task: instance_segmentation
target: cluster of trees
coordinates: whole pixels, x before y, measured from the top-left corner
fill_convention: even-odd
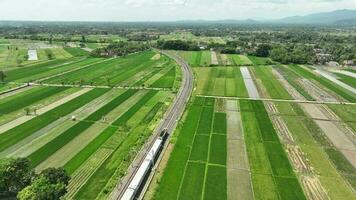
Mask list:
[[[120,56],[124,56],[129,54],[132,53],[144,51],[150,48],[150,46],[148,43],[138,42],[129,42],[119,41],[121,42],[116,42],[109,45],[105,47],[96,49],[95,50],[91,52],[91,56],[98,57],[104,56],[105,57]]]
[[[14,199],[16,198],[20,200],[59,200],[67,192],[66,188],[70,179],[68,175],[63,169],[59,168],[49,168],[44,170],[37,175],[32,168],[31,164],[29,160],[25,158],[19,158],[15,159],[0,159],[0,199]]]
[[[316,59],[315,54],[313,51],[313,47],[308,46],[304,45],[276,45],[270,49],[268,54],[271,59],[275,61],[279,62],[283,64],[295,63],[296,64],[311,64],[315,63]]]
[[[161,49],[176,50],[194,51],[199,51],[200,49],[197,43],[191,41],[173,40],[158,40],[157,43],[157,47]]]

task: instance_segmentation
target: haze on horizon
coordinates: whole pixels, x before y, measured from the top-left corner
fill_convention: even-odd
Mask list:
[[[0,0],[0,20],[28,20],[51,21],[165,21],[188,20],[196,20],[200,19],[205,20],[234,19],[244,20],[245,19],[257,19],[257,20],[281,18],[290,16],[303,15],[320,12],[326,12],[341,9],[356,9],[356,0],[253,0],[249,1],[239,0],[35,0],[31,1],[25,0]]]

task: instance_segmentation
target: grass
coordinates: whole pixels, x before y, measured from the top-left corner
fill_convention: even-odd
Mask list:
[[[354,73],[356,73],[356,70],[354,69],[344,69],[347,71]]]
[[[339,95],[345,99],[351,102],[356,102],[356,97],[344,89],[336,85],[332,82],[323,77],[315,75],[310,71],[300,66],[296,65],[288,65],[290,66],[288,67],[301,76],[308,79],[314,80],[318,82],[325,87]]]
[[[353,194],[346,182],[347,181],[355,188],[355,170],[351,165],[337,149],[335,149],[318,127],[313,120],[309,119],[303,111],[298,111],[296,116],[286,115],[282,116],[295,140],[307,159],[309,164],[318,175],[322,185],[328,192],[329,197],[332,199],[338,199],[342,197],[342,199],[348,199],[352,198]]]
[[[74,57],[77,57],[88,56],[89,54],[90,53],[80,48],[64,48],[65,52],[66,51]]]
[[[356,78],[354,78],[350,76],[345,75],[340,73],[334,73],[339,77],[338,81],[339,80],[350,86],[354,88],[356,88]]]
[[[228,54],[228,58],[230,58],[233,62],[235,65],[240,66],[246,66],[254,64],[249,60],[249,58],[243,55]]]
[[[116,126],[124,126],[128,119],[129,119],[143,106],[156,94],[159,92],[157,91],[149,91],[142,99],[133,106],[119,118],[115,121],[112,124]]]
[[[56,77],[45,82],[48,83],[63,83],[93,85],[118,86],[127,86],[134,85],[148,73],[153,70],[155,70],[157,65],[164,65],[164,61],[166,57],[162,56],[159,60],[154,60],[150,59],[156,54],[152,51],[146,51],[140,53],[129,55],[128,56],[115,58],[103,63],[93,65],[89,67],[75,71],[75,72]]]
[[[227,199],[227,174],[226,169],[225,167],[215,166],[209,165],[208,167],[205,184],[205,188],[204,199],[207,200],[214,200],[221,199],[219,200]]]
[[[200,62],[200,66],[204,66],[206,67],[211,65],[211,52],[209,51],[202,51],[201,56]]]
[[[45,98],[47,98],[59,93],[69,88],[59,87],[39,87],[41,88],[36,88],[14,96],[11,96],[0,101],[0,114],[5,115],[3,114],[8,114],[15,111],[28,107]]]
[[[185,173],[185,177],[183,180],[182,186],[178,200],[183,200],[200,199],[202,195],[202,192],[204,184],[204,176],[206,164],[198,163],[194,163],[188,162],[187,168]]]
[[[181,57],[187,62],[188,62],[189,65],[193,67],[198,67],[200,66],[200,62],[202,54],[202,52],[200,51],[177,51],[177,54]]]
[[[197,94],[206,95],[217,96],[240,97],[249,97],[239,68],[233,67],[210,67],[208,68],[194,68],[195,73],[197,76]]]
[[[206,135],[196,135],[194,140],[193,145],[190,156],[189,160],[200,161],[207,161],[208,149],[209,145],[209,141],[210,137]]]
[[[207,134],[209,135],[211,131],[211,126],[213,119],[214,108],[212,107],[204,107],[202,113],[201,119],[200,119],[197,131],[198,134]]]
[[[255,67],[251,67],[250,69],[254,71],[258,78],[261,79],[261,80],[263,84],[266,88],[268,93],[272,98],[283,99],[292,99],[292,98],[286,90],[279,81],[275,79],[277,78],[273,75],[272,70],[273,69],[269,66],[259,66]]]
[[[110,126],[104,130],[101,134],[92,141],[83,149],[75,156],[68,162],[67,162],[63,168],[65,169],[67,173],[72,174],[73,174],[75,170],[79,168],[92,154],[94,154],[97,149],[102,145],[112,136],[117,132],[117,127],[114,127]]]
[[[264,57],[248,56],[248,59],[255,65],[266,65],[272,62],[271,61],[269,58]]]
[[[126,100],[137,92],[137,90],[129,90],[117,97],[104,106],[98,109],[98,110],[91,114],[82,121],[81,121],[58,136],[31,154],[29,157],[33,166],[36,166],[42,162],[57,151],[64,146],[70,141],[87,129],[91,126],[97,121],[107,114],[113,109],[118,106]]]
[[[75,110],[79,108],[108,91],[107,89],[94,89],[76,98],[53,109],[20,125],[1,134],[0,141],[0,151],[2,151],[21,140],[46,126],[62,117],[66,116]]]
[[[256,200],[273,199],[279,199],[279,195],[278,192],[277,187],[273,178],[271,175],[267,175],[261,174],[252,173],[252,182],[253,186],[254,196]]]
[[[162,77],[152,84],[152,87],[161,88],[172,88],[175,80],[176,74],[176,67],[172,67],[167,73],[162,76]]]
[[[4,81],[10,82],[14,81],[21,82],[26,82],[36,80],[56,74],[66,71],[74,69],[78,67],[80,67],[92,64],[101,60],[103,59],[99,58],[91,58],[84,60],[80,60],[77,58],[72,58],[70,59],[61,59],[53,60],[43,63],[36,64],[29,66],[21,68],[17,68],[13,70],[7,71],[4,73],[8,76],[7,77]]]
[[[211,139],[210,150],[209,159],[209,163],[217,164],[222,165],[226,165],[227,147],[226,135],[222,135],[212,134]]]
[[[226,114],[224,113],[215,113],[213,128],[213,133],[227,134],[226,133],[227,127]]]
[[[202,107],[195,105],[189,107],[189,111],[186,117],[182,126],[178,131],[179,131],[178,139],[172,152],[166,168],[163,175],[158,189],[155,195],[155,200],[177,199],[179,191],[180,184],[182,180],[185,169],[185,164],[188,160],[190,151],[190,145],[192,144],[202,110]],[[200,102],[202,98],[196,98]],[[196,104],[197,100],[194,101]]]
[[[262,199],[266,198],[276,199],[277,195],[281,199],[306,199],[302,189],[296,178],[296,177],[286,154],[279,140],[275,130],[261,101],[240,101],[241,110],[241,114],[243,125],[248,157],[252,174],[252,180],[254,193],[256,199]],[[287,186],[287,187],[277,181],[284,180]],[[290,192],[295,191],[296,193]]]
[[[214,113],[215,98],[206,98],[196,97],[194,101],[190,106],[183,124],[179,131],[178,139],[172,152],[166,168],[155,195],[154,199],[226,199],[227,197],[227,183],[226,160],[226,131],[218,134],[211,133],[212,129],[207,127],[211,127],[215,115],[224,113]]]
[[[133,159],[147,139],[151,135],[154,128],[153,123],[158,122],[153,118],[157,119],[158,115],[151,118],[150,123],[137,122],[137,124],[132,128],[128,130],[122,130],[118,127],[121,133],[124,137],[117,136],[108,140],[107,143],[102,146],[102,148],[109,148],[114,150],[112,154],[105,160],[103,164],[99,166],[95,172],[83,186],[79,190],[74,197],[74,199],[95,199],[96,197],[100,199],[108,198],[109,192],[113,190],[115,187],[119,178],[121,178],[127,170]]]
[[[280,197],[280,199],[284,199],[287,200],[292,199],[301,200],[306,199],[306,198],[301,187],[300,186],[298,181],[296,178],[280,177],[275,177],[276,186],[277,185],[279,190],[278,190]]]
[[[315,100],[300,84],[297,80],[300,79],[300,76],[293,71],[288,68],[289,67],[278,65],[276,65],[276,69],[281,73],[288,83],[294,87],[298,92],[308,100],[311,101]]]

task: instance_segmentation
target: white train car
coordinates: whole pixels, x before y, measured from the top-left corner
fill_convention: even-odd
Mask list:
[[[149,151],[134,177],[131,181],[128,187],[124,193],[121,199],[122,200],[133,200],[136,196],[140,189],[144,181],[147,174],[151,169],[154,165],[157,155],[160,151],[161,147],[164,143],[162,138],[158,138],[155,142],[152,147]]]

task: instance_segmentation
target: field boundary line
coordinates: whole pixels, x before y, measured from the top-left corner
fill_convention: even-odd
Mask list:
[[[41,83],[37,83],[31,82],[33,83],[28,83],[28,85],[26,85],[26,87],[31,86],[38,86],[57,87],[63,87],[82,88],[89,88],[108,89],[128,89],[145,90],[149,90],[166,91],[173,91],[172,89],[168,88],[161,88],[149,87],[131,86],[116,86],[112,87],[103,85],[99,86],[89,85],[68,84],[53,84]],[[12,82],[8,82],[8,84],[24,84],[26,83]]]
[[[318,101],[299,100],[293,99],[288,99],[290,100],[284,99],[279,99],[261,98],[254,98],[236,97],[226,97],[222,96],[204,95],[199,95],[199,94],[195,96],[201,97],[214,98],[221,99],[240,100],[254,100],[265,101],[278,102],[282,102],[299,103],[318,104],[329,104],[348,105],[356,105],[356,103],[348,102],[336,102]]]
[[[187,161],[186,161],[184,170],[181,181],[180,182],[178,191],[177,196],[177,198],[175,199],[179,200],[180,195],[182,187],[184,180],[185,175],[187,170],[190,159],[190,158],[192,151],[194,143],[197,133],[197,132],[201,118],[201,115],[203,111],[203,106],[201,106],[201,111],[199,117],[198,124],[195,129],[194,136],[194,137],[191,143],[191,147],[189,151],[189,155]]]
[[[210,125],[209,143],[208,147],[207,160],[205,166],[205,171],[204,175],[203,186],[201,196],[201,200],[204,200],[205,194],[206,183],[208,170],[209,165],[210,161],[211,144],[212,142],[213,128],[214,128],[213,126],[215,118],[215,101],[213,107],[212,119],[212,123]],[[204,103],[205,105],[205,102]]]

